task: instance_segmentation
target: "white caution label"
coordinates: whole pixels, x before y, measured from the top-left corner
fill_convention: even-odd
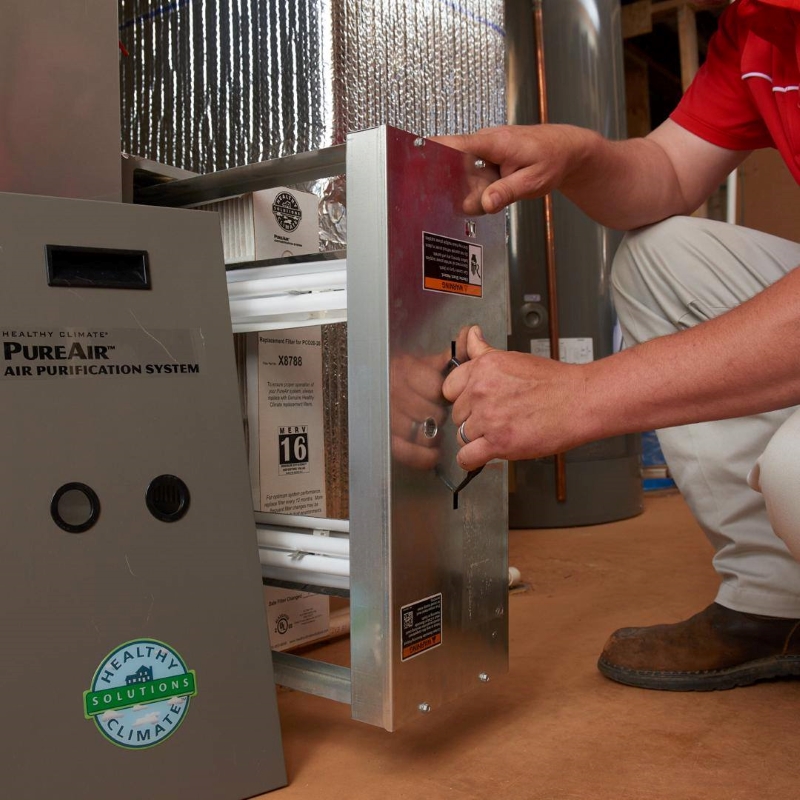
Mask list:
[[[423,232],[423,288],[429,290],[480,298],[482,294],[483,276],[483,247],[478,245],[428,232]]]
[[[594,360],[593,351],[593,339],[588,337],[581,338],[563,338],[559,340],[559,360],[565,363],[576,364],[590,363]],[[551,357],[550,339],[532,339],[531,344],[531,354],[547,358]]]
[[[258,350],[259,460],[261,511],[312,516],[324,516],[326,510],[321,338],[321,330],[318,326],[258,333]]]

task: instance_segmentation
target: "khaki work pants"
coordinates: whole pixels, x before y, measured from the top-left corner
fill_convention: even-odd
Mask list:
[[[722,581],[716,601],[733,610],[800,619],[800,565],[790,551],[800,560],[800,414],[797,407],[747,417],[674,427],[657,433],[673,478],[715,549],[714,566]],[[800,244],[729,224],[696,218],[676,217],[627,234],[616,256],[612,273],[614,298],[626,347],[681,330],[717,316],[743,302],[800,265]]]

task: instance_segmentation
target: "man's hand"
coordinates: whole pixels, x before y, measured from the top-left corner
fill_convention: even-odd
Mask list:
[[[557,188],[579,167],[586,148],[587,140],[598,138],[593,132],[567,125],[534,125],[530,126],[506,126],[483,129],[473,134],[434,137],[434,141],[471,154],[499,166],[501,179],[487,186],[473,208],[465,208],[466,213],[493,213],[518,200],[542,196]]]
[[[729,173],[747,156],[747,152],[726,150],[703,140],[668,119],[645,138],[611,142],[592,131],[569,125],[506,126],[482,130],[470,135],[437,137],[436,141],[498,165],[502,177],[466,199],[464,213],[495,212],[518,200],[539,197],[557,188],[595,221],[612,228],[629,230],[653,223],[672,215],[689,213],[699,206]]]
[[[468,332],[467,349],[470,360],[453,370],[444,383],[443,394],[453,403],[452,418],[457,427],[464,421],[464,432],[469,440],[459,452],[458,463],[466,470],[474,469],[494,458],[514,460],[547,456],[582,444],[593,438],[582,409],[585,389],[582,368],[522,353],[496,350],[484,341],[479,328],[475,326]]]
[[[443,370],[450,356],[448,350],[434,356],[419,357],[408,354],[402,354],[391,361],[391,393],[392,412],[391,417],[392,453],[402,463],[415,469],[424,470],[433,469],[439,461],[440,435],[428,439],[424,432],[424,420],[432,419],[437,426],[441,426],[447,417],[447,411],[442,394]]]

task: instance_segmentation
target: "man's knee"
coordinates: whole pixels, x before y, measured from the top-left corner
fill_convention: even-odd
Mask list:
[[[759,462],[757,480],[760,490],[764,496],[769,517],[774,532],[783,540],[796,560],[800,561],[800,493],[797,488],[800,484],[800,459],[798,455],[797,443],[800,432],[800,418],[795,414],[774,434]]]
[[[680,287],[692,283],[690,259],[681,257],[682,242],[691,238],[690,229],[694,220],[683,217],[674,217],[627,234],[617,252],[611,274],[612,297],[623,332],[626,347],[679,330],[679,321],[686,315],[686,300]]]
[[[667,271],[673,273],[675,269],[679,269],[684,260],[675,258],[675,253],[679,250],[681,241],[687,238],[696,221],[688,217],[672,217],[655,224],[629,232],[625,236],[617,251],[613,262],[611,278],[615,293],[624,295],[639,294],[642,284],[647,285],[654,280],[665,279]]]

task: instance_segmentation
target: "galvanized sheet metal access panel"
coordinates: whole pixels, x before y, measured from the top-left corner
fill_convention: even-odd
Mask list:
[[[489,342],[503,344],[506,332],[506,258],[504,216],[467,218],[462,209],[466,194],[485,185],[489,177],[466,155],[391,128],[384,127],[349,135],[347,172],[351,231],[348,252],[351,588],[352,640],[352,717],[393,730],[419,715],[421,708],[433,710],[507,669],[507,524],[505,463],[492,463],[458,495],[457,507],[447,482],[457,484],[466,474],[456,465],[456,431],[440,390],[454,346],[457,357],[464,360],[464,335],[469,324],[480,323]]]

